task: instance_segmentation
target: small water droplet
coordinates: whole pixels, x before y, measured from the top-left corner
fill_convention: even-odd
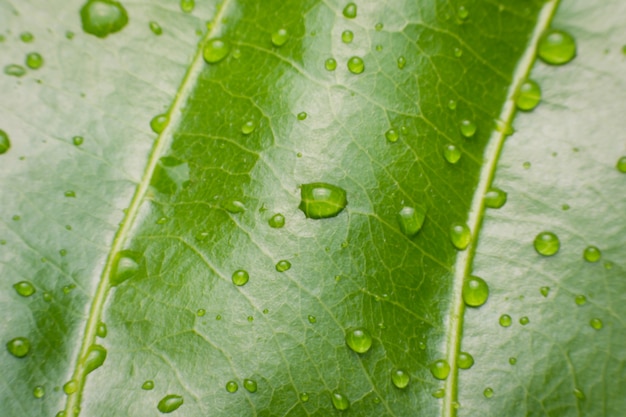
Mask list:
[[[73,39],[75,35],[74,32],[70,31],[66,31],[65,36],[68,40],[69,40]]]
[[[127,280],[136,276],[139,272],[139,263],[142,256],[134,251],[124,250],[115,255],[112,271],[110,277],[110,282],[112,286],[118,285]]]
[[[457,364],[460,369],[470,369],[474,364],[474,359],[471,354],[470,354],[466,352],[460,352],[458,356]]]
[[[66,412],[64,411],[59,411],[56,415],[55,417],[66,417]]]
[[[353,32],[349,30],[346,30],[342,32],[341,38],[344,43],[348,44],[352,42],[354,38],[354,36]]]
[[[72,139],[73,143],[75,146],[79,146],[83,144],[84,140],[85,139],[81,136],[74,136]]]
[[[20,38],[22,42],[27,43],[32,43],[34,40],[34,36],[32,33],[28,32],[24,32],[20,34]]]
[[[348,60],[347,65],[349,71],[354,74],[360,74],[364,71],[364,67],[365,68],[363,59],[357,56],[353,56]]]
[[[31,282],[27,281],[21,281],[14,284],[13,287],[20,296],[24,297],[28,297],[32,295],[36,292],[36,290],[34,286]]]
[[[517,358],[513,357],[510,357],[509,360],[509,364],[512,365],[516,365],[517,361]]]
[[[450,238],[453,245],[459,250],[465,250],[471,242],[471,233],[469,227],[464,224],[456,223],[451,226],[450,231]]]
[[[339,392],[336,391],[331,394],[332,405],[333,403],[334,408],[340,411],[343,411],[348,409],[350,405],[348,398],[343,394]]]
[[[126,9],[118,2],[114,0],[89,0],[80,10],[81,21],[83,30],[87,33],[103,38],[111,34],[121,30],[128,24],[128,15]]]
[[[380,23],[376,23],[374,27],[376,31],[381,32],[384,27],[383,23],[382,23],[378,22]]]
[[[399,225],[400,229],[406,236],[411,237],[415,236],[421,229],[424,223],[426,214],[426,210],[420,206],[416,208],[405,206],[398,212],[397,218]]]
[[[236,214],[244,212],[246,208],[243,202],[236,200],[231,200],[224,204],[224,208],[230,213],[232,214]]]
[[[19,65],[15,64],[9,64],[4,67],[4,72],[5,74],[10,76],[21,77],[25,75],[27,70],[23,67]]]
[[[406,65],[406,58],[403,56],[399,56],[397,60],[397,67],[400,69],[404,69]]]
[[[457,47],[457,48],[454,49],[454,53],[455,57],[460,58],[463,54],[463,53],[462,49],[461,49]]]
[[[0,155],[5,153],[10,149],[11,145],[10,139],[8,135],[5,131],[1,130],[0,131]]]
[[[32,52],[26,55],[25,65],[31,69],[38,69],[42,67],[44,63],[44,60],[40,53],[34,52]]]
[[[485,195],[484,200],[485,206],[489,208],[500,209],[507,201],[508,196],[506,192],[498,188],[490,188]]]
[[[243,270],[236,270],[232,275],[232,281],[235,285],[240,286],[242,286],[246,284],[249,280],[249,275],[247,271]]]
[[[526,316],[524,316],[519,319],[519,323],[524,326],[528,324],[529,324],[530,321],[528,317]]]
[[[545,63],[553,65],[562,65],[571,61],[576,55],[576,44],[574,38],[568,33],[564,31],[555,29],[551,29],[546,32],[539,41],[538,50],[538,55]]]
[[[300,120],[301,120],[301,121],[306,119],[308,115],[307,114],[306,112],[300,112],[299,114],[298,112],[297,119]]]
[[[150,380],[146,380],[142,385],[141,388],[144,390],[150,390],[154,389],[154,381]]]
[[[285,218],[282,214],[278,213],[277,213],[269,219],[268,223],[270,227],[275,228],[280,228],[284,227],[285,223]]]
[[[154,132],[158,134],[162,132],[165,128],[169,122],[169,118],[167,114],[159,114],[151,119],[150,124],[150,126],[153,131]]]
[[[518,91],[515,99],[515,103],[518,109],[525,111],[529,111],[534,109],[539,103],[541,99],[542,95],[540,86],[536,82],[532,80],[526,80],[520,87]]]
[[[383,50],[383,45],[379,44],[378,43],[375,47],[376,51],[380,52],[381,51]]]
[[[86,355],[82,362],[85,370],[85,373],[88,374],[92,372],[101,366],[102,366],[107,356],[107,350],[102,346],[94,344],[89,347]]]
[[[170,413],[176,410],[181,407],[184,402],[183,396],[173,394],[169,394],[162,398],[157,405],[157,409],[162,413]]]
[[[464,6],[462,4],[457,10],[457,17],[462,20],[468,19],[469,13],[468,9]]]
[[[350,330],[346,332],[345,339],[346,343],[350,349],[357,353],[365,353],[371,348],[372,342],[372,338],[369,332],[363,328],[356,328]]]
[[[598,318],[594,318],[590,320],[590,324],[593,329],[597,330],[601,330],[603,327],[603,322]]]
[[[357,6],[353,3],[349,3],[344,7],[343,12],[344,17],[351,19],[355,18],[357,15]]]
[[[492,388],[488,387],[486,387],[483,393],[486,398],[492,398],[494,394],[494,392]]]
[[[308,393],[306,392],[301,392],[299,396],[301,402],[308,402],[310,398]]]
[[[550,289],[549,287],[545,286],[544,286],[540,288],[540,292],[543,297],[547,297],[549,293]]]
[[[398,133],[395,129],[391,128],[385,132],[385,137],[389,142],[393,143],[397,142],[399,138],[399,134]]]
[[[430,369],[431,373],[436,379],[443,380],[447,379],[450,372],[450,366],[447,361],[443,359],[439,359],[434,362],[430,365]]]
[[[328,58],[325,62],[325,66],[326,70],[330,71],[334,71],[336,69],[337,65],[337,63],[335,59],[333,58]]]
[[[288,33],[286,29],[282,28],[272,34],[271,39],[273,45],[277,47],[280,47],[286,43],[289,37],[288,38]]]
[[[50,293],[46,292],[44,292],[43,295],[43,300],[47,302],[53,301],[52,300],[52,295]]]
[[[204,309],[199,309],[196,311],[196,315],[199,317],[202,317],[206,315],[206,310]]]
[[[433,397],[439,399],[443,398],[445,395],[445,389],[441,388],[436,390],[435,390],[432,394]]]
[[[467,138],[470,138],[474,136],[476,132],[477,128],[476,124],[472,121],[467,119],[461,121],[460,126],[460,131],[463,136]]]
[[[534,247],[537,252],[541,255],[546,256],[552,256],[556,254],[559,250],[560,246],[560,242],[558,238],[554,233],[547,231],[543,231],[537,235],[534,241]]]
[[[281,260],[276,264],[275,269],[279,272],[284,272],[290,269],[291,267],[291,263],[287,260]]]
[[[457,106],[457,102],[455,100],[451,99],[448,103],[448,108],[451,110],[455,110]]]
[[[96,331],[96,335],[100,338],[104,338],[107,336],[108,332],[106,324],[104,322],[100,321],[98,324]]]
[[[234,393],[238,391],[238,386],[237,382],[231,380],[227,382],[225,387],[226,387],[227,392],[232,393]]]
[[[620,172],[622,173],[626,173],[626,156],[623,156],[619,158],[616,165],[616,169]]]
[[[575,298],[575,303],[580,306],[586,304],[587,300],[587,298],[583,295],[577,295]]]
[[[18,358],[22,358],[26,356],[30,352],[31,344],[27,338],[23,337],[17,337],[10,340],[6,345],[8,352],[12,355]]]
[[[301,202],[298,208],[304,213],[307,218],[318,219],[323,219],[337,216],[347,206],[347,198],[345,190],[334,185],[319,182],[319,183],[302,184],[301,189]]]
[[[39,385],[39,386],[34,387],[33,392],[33,396],[38,399],[43,398],[45,395],[45,389],[44,387]]]
[[[150,21],[149,23],[149,27],[152,32],[156,35],[158,36],[162,34],[163,32],[161,27],[159,23],[155,21]]]
[[[499,324],[503,327],[510,327],[512,324],[512,320],[511,316],[507,314],[504,314],[500,316],[499,320]]]
[[[397,369],[391,372],[391,378],[394,385],[398,388],[402,389],[406,388],[409,384],[410,380],[410,376],[408,373],[401,369]]]
[[[475,276],[470,276],[465,279],[463,286],[462,294],[465,304],[471,307],[478,307],[483,305],[487,301],[489,294],[489,289],[488,285],[482,278]]]
[[[257,383],[255,380],[249,379],[244,379],[243,384],[244,388],[251,393],[255,393],[256,392],[258,388]]]
[[[524,169],[529,169],[531,167],[531,163],[527,161],[525,161],[522,165]]]
[[[195,0],[180,0],[180,7],[182,11],[186,13],[190,13],[194,10],[195,6]]]
[[[77,392],[79,385],[77,381],[72,379],[63,385],[63,390],[66,395],[70,395],[76,392]]]
[[[599,261],[601,257],[601,252],[597,247],[593,246],[589,246],[585,248],[583,253],[583,257],[587,262],[594,263]]]
[[[461,157],[461,152],[459,148],[458,148],[453,144],[449,144],[444,147],[443,155],[446,161],[452,164],[456,164],[460,159]]]
[[[210,64],[214,64],[219,62],[223,60],[230,52],[230,48],[229,44],[225,41],[219,38],[215,38],[207,41],[206,45],[204,47],[203,52],[203,56],[206,62]]]
[[[74,191],[70,190],[64,192],[64,196],[70,198],[74,198],[76,197],[76,193]]]
[[[307,320],[308,318],[309,323],[313,324],[317,322],[317,321],[316,317],[312,315],[308,315]]]

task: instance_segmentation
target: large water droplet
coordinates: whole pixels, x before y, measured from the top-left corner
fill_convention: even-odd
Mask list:
[[[244,379],[243,384],[244,388],[251,393],[255,393],[257,391],[258,387],[257,383],[255,380],[249,379]]]
[[[430,365],[430,369],[431,373],[436,379],[443,380],[447,379],[450,372],[450,366],[447,361],[443,359],[439,359]]]
[[[12,355],[18,358],[22,358],[26,356],[30,351],[31,346],[30,342],[27,338],[23,337],[17,337],[10,340],[6,345],[8,352]]]
[[[282,214],[278,213],[277,213],[269,219],[268,223],[270,227],[275,228],[280,228],[284,227],[285,223],[285,218]]]
[[[138,275],[139,271],[139,263],[141,259],[141,255],[139,253],[128,250],[124,250],[117,253],[114,259],[110,277],[110,282],[113,287],[125,281]]]
[[[348,60],[347,65],[349,71],[354,74],[360,74],[364,71],[364,67],[365,68],[363,59],[357,56],[353,56]]]
[[[343,15],[347,18],[352,19],[356,17],[357,15],[357,8],[356,4],[352,3],[348,3],[344,8],[343,11]]]
[[[491,188],[485,193],[484,202],[486,207],[491,208],[498,209],[502,207],[507,201],[508,196],[506,192],[498,188]]]
[[[166,114],[159,114],[151,119],[150,124],[151,129],[156,133],[158,134],[162,132],[165,128],[167,125],[169,121],[168,115]]]
[[[87,354],[83,360],[84,369],[86,374],[88,374],[92,372],[96,369],[103,365],[107,355],[107,350],[102,346],[94,344],[89,347]]]
[[[457,364],[460,369],[468,369],[472,367],[474,363],[474,359],[471,354],[470,354],[466,352],[460,352],[458,356]]]
[[[42,67],[44,63],[44,60],[40,53],[34,52],[32,52],[26,55],[25,65],[31,69],[38,69]]]
[[[601,252],[597,247],[593,246],[589,246],[587,247],[586,247],[583,253],[583,257],[587,262],[594,263],[599,261],[601,257]]]
[[[229,54],[230,50],[229,44],[225,41],[219,38],[217,38],[208,40],[203,50],[203,56],[206,62],[210,64],[218,63],[222,60]]]
[[[512,320],[511,316],[507,314],[500,315],[499,322],[502,327],[510,327],[512,324]]]
[[[11,145],[10,139],[8,135],[5,131],[1,130],[0,131],[0,155],[5,153],[10,149]]]
[[[537,252],[541,255],[546,256],[552,256],[556,254],[559,250],[560,246],[560,242],[558,238],[554,233],[547,231],[543,231],[537,235],[534,241],[534,247]]]
[[[279,47],[283,45],[287,42],[288,38],[288,33],[286,29],[282,28],[272,34],[271,38],[273,46]]]
[[[451,226],[450,231],[450,238],[453,245],[459,250],[465,250],[471,242],[471,233],[469,227],[464,224],[456,223]]]
[[[280,260],[276,265],[275,267],[278,272],[284,272],[290,269],[291,267],[291,263],[287,260]]]
[[[173,394],[169,394],[162,398],[157,405],[157,409],[162,413],[170,413],[178,409],[184,402],[183,396]]]
[[[337,216],[347,205],[347,198],[345,189],[326,183],[311,183],[301,185],[301,201],[299,208],[303,211],[307,218],[318,219],[328,218]]]
[[[33,284],[28,281],[22,281],[15,283],[13,286],[16,291],[19,295],[24,297],[28,297],[32,295],[36,292],[36,290]]]
[[[487,301],[489,294],[489,289],[488,285],[482,278],[475,276],[469,276],[464,281],[462,293],[463,299],[466,304],[471,307],[478,307],[483,305]]]
[[[540,87],[535,81],[531,80],[526,80],[520,87],[518,91],[516,96],[515,103],[518,109],[525,111],[529,111],[534,109],[538,105],[540,101],[542,96]]]
[[[235,285],[240,286],[242,286],[246,284],[249,280],[249,275],[247,271],[243,270],[236,270],[232,275],[232,281]]]
[[[355,352],[360,353],[364,353],[368,351],[371,347],[372,343],[372,338],[369,332],[362,328],[356,328],[350,330],[346,333],[345,340],[347,345]]]
[[[83,30],[87,33],[103,38],[124,28],[128,22],[128,14],[124,7],[118,2],[114,0],[90,0],[81,8],[80,12]]]
[[[353,32],[349,30],[346,30],[342,32],[341,38],[344,43],[348,44],[352,42],[354,38],[354,36]]]
[[[228,393],[234,393],[238,391],[238,386],[237,382],[233,381],[228,381],[225,386]]]
[[[415,236],[421,229],[424,223],[425,219],[426,211],[421,207],[414,208],[406,206],[401,209],[397,215],[397,219],[401,230],[406,236],[411,237]]]
[[[552,65],[561,65],[570,62],[576,55],[576,44],[574,38],[568,33],[561,30],[551,29],[544,34],[541,39],[538,46],[538,56],[545,62]]]
[[[626,173],[626,156],[622,156],[624,157],[619,158],[616,165],[616,169],[620,172],[622,173]],[[0,153],[2,153],[1,150]]]
[[[450,164],[455,164],[460,160],[461,156],[461,151],[453,144],[449,144],[444,147],[443,155],[447,162],[452,163]]]
[[[470,138],[474,136],[476,132],[477,128],[476,124],[472,121],[467,119],[461,121],[460,126],[460,131],[463,136],[467,138]]]
[[[142,388],[144,390],[150,390],[154,389],[154,381],[150,380],[146,380],[142,385],[141,389]]]
[[[395,369],[397,370],[392,371],[391,376],[392,381],[394,385],[398,388],[402,389],[406,388],[409,384],[410,380],[410,375],[406,372],[405,371],[400,369]]]
[[[334,408],[340,411],[344,411],[348,409],[350,405],[348,398],[343,394],[339,392],[336,391],[331,394],[331,398],[332,402]]]
[[[186,13],[190,13],[194,10],[195,6],[195,0],[180,0],[180,7],[182,11]]]

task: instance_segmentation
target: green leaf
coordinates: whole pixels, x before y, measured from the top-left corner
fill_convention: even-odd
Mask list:
[[[107,415],[262,416],[346,415],[361,416],[528,416],[620,415],[625,405],[626,328],[624,242],[626,223],[625,175],[615,165],[626,152],[622,111],[624,84],[622,2],[614,0],[593,6],[586,0],[564,2],[552,23],[558,1],[374,2],[184,1],[118,2],[108,0],[0,2],[1,73],[0,162],[0,309],[7,323],[0,328],[3,414],[10,416]],[[566,65],[533,64],[538,42],[551,25],[574,35],[578,56]],[[514,103],[529,73],[542,89],[542,101],[535,110],[515,115]],[[536,235],[552,231],[560,241],[558,253],[546,258],[532,248]],[[524,88],[523,108],[531,108],[538,95],[533,84]],[[504,313],[513,318],[510,327],[499,324]],[[100,7],[99,21],[84,23]],[[128,15],[128,22],[113,10],[121,6]]]

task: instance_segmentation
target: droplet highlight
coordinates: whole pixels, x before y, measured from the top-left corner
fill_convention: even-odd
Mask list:
[[[460,159],[462,155],[460,149],[453,144],[449,144],[444,147],[443,154],[445,160],[451,164],[456,164]]]
[[[470,138],[474,136],[476,132],[477,128],[476,124],[472,121],[467,119],[461,121],[460,126],[460,131],[463,136],[467,138]]]
[[[26,66],[31,69],[35,70],[40,68],[43,66],[44,62],[42,55],[36,52],[32,52],[27,54],[25,62]]]
[[[457,359],[457,364],[460,369],[470,369],[474,364],[474,359],[472,355],[466,352],[460,352]]]
[[[244,387],[248,392],[253,393],[257,392],[258,386],[256,381],[251,379],[244,379],[243,384]]]
[[[601,256],[601,250],[594,246],[589,246],[584,249],[583,253],[583,257],[585,261],[592,263],[598,262],[600,260]]]
[[[273,45],[277,47],[280,47],[284,45],[287,41],[289,37],[288,38],[288,33],[286,29],[282,28],[272,34],[271,39]]]
[[[233,381],[228,381],[226,384],[225,389],[226,387],[227,392],[232,393],[233,393],[237,392],[239,387],[238,386],[237,382]]]
[[[278,213],[277,213],[269,219],[268,223],[270,227],[275,228],[280,228],[284,227],[285,223],[285,218],[282,214]]]
[[[103,365],[106,359],[107,355],[107,350],[102,346],[95,344],[90,346],[86,355],[82,362],[86,373],[87,375]]]
[[[287,260],[280,260],[276,265],[275,267],[278,272],[284,272],[290,269],[291,267],[291,263]]]

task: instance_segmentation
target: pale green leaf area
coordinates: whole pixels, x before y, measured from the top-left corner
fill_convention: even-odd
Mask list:
[[[626,153],[624,102],[626,89],[624,3],[619,0],[519,1],[316,1],[120,1],[129,19],[83,31],[80,12],[87,1],[0,1],[0,131],[0,208],[0,415],[5,416],[264,416],[620,416],[626,407],[626,263],[626,175],[615,166]],[[562,66],[533,61],[542,35],[550,27],[563,29],[576,39],[576,58]],[[528,75],[540,85],[542,98],[536,110],[515,113],[514,102]],[[558,236],[560,247],[554,256],[541,256],[532,245],[536,235],[547,230]],[[482,200],[493,185],[506,192],[506,203],[498,202]],[[90,0],[91,6],[119,7],[111,0]],[[525,107],[536,99],[536,88],[530,85]]]

